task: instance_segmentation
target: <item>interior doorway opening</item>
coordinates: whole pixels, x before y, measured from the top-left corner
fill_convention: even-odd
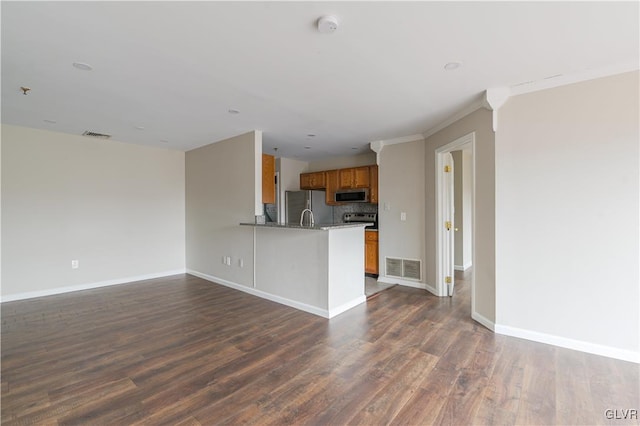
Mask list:
[[[475,133],[473,132],[436,149],[436,185],[437,189],[436,206],[436,234],[437,248],[436,252],[437,280],[437,290],[439,296],[454,296],[456,275],[465,277],[471,283],[471,310],[475,313],[475,275],[473,266],[475,261]],[[459,181],[456,189],[456,173]],[[456,251],[456,239],[459,244]]]

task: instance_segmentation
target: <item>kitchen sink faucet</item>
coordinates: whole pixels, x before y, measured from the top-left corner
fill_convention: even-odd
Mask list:
[[[313,227],[314,225],[314,218],[313,213],[311,209],[305,208],[301,213],[300,222],[300,226],[303,226],[303,222],[304,218],[306,212],[309,212],[310,216],[310,226]]]

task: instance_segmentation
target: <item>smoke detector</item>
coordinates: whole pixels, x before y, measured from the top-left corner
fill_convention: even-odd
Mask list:
[[[318,19],[317,23],[318,31],[325,34],[332,33],[336,31],[338,27],[338,19],[334,16],[323,16]]]

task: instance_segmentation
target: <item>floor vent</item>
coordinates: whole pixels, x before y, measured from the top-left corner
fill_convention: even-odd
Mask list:
[[[91,131],[84,131],[82,135],[84,136],[88,136],[103,139],[110,139],[111,137],[111,135],[105,134],[100,133]]]
[[[385,268],[386,276],[390,276],[407,279],[421,281],[421,260],[394,258],[385,257]]]

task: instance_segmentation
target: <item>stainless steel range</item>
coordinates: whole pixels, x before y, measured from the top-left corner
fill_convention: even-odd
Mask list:
[[[357,222],[363,223],[370,222],[374,225],[369,225],[364,228],[367,229],[378,229],[377,217],[377,213],[344,213],[343,218],[343,222],[348,223],[359,223]]]

